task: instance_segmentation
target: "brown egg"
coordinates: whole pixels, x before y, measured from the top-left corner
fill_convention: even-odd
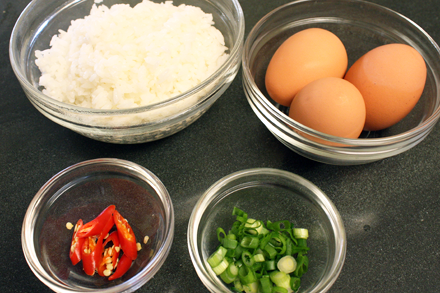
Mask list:
[[[366,115],[365,104],[362,96],[358,89],[349,82],[341,78],[329,77],[316,80],[307,85],[295,96],[290,107],[289,116],[296,121],[315,130],[332,135],[347,138],[358,138],[363,129]]]
[[[355,85],[361,93],[365,101],[366,109],[366,121],[364,129],[370,131],[374,131],[384,129],[393,125],[405,117],[414,108],[422,93],[425,85],[427,72],[425,61],[418,51],[408,45],[402,44],[388,44],[376,48],[368,52],[354,63],[347,73],[345,79]]]
[[[284,42],[277,50],[273,56],[266,71],[265,82],[266,88],[268,93],[273,100],[282,105],[286,106],[290,105],[294,97],[304,86],[313,81],[325,77],[337,77],[342,78],[346,72],[348,63],[347,54],[344,45],[338,37],[329,31],[318,28],[310,28],[299,32],[293,35]]]

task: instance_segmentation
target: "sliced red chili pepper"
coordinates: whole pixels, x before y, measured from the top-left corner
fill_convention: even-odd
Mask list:
[[[112,216],[112,214],[115,210],[115,205],[111,205],[104,210],[93,220],[85,224],[78,230],[77,235],[78,237],[83,238],[98,235],[102,234],[101,233],[104,229],[109,220]]]
[[[98,274],[101,276],[109,276],[111,272],[116,266],[117,260],[119,256],[120,250],[120,245],[117,231],[113,231],[105,241],[103,244],[104,254],[102,258],[98,267]],[[105,250],[106,245],[110,242],[112,242],[112,246],[106,249]],[[107,267],[111,264],[111,268]],[[108,273],[104,271],[109,270]]]
[[[125,274],[131,266],[132,262],[132,259],[128,256],[125,254],[124,253],[117,264],[116,271],[107,279],[111,281],[112,280],[119,278]]]
[[[72,238],[70,250],[70,258],[73,265],[75,265],[81,261],[81,249],[84,242],[85,238],[79,238],[77,235],[78,230],[83,226],[83,222],[81,218],[80,220],[78,220],[75,226],[75,229]]]
[[[86,274],[92,276],[94,275],[98,263],[97,260],[96,253],[97,247],[97,243],[95,242],[96,236],[86,237],[83,244],[81,252],[81,256],[83,265],[83,269]]]
[[[131,227],[128,223],[126,219],[122,217],[120,213],[116,209],[113,213],[113,217],[118,233],[119,239],[121,246],[121,248],[126,256],[134,260],[137,258],[137,249],[135,235]]]

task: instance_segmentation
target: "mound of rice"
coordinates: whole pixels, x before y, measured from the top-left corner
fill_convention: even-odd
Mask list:
[[[200,8],[186,5],[174,6],[170,0],[161,4],[148,1],[144,1],[134,7],[124,4],[113,5],[109,8],[104,5],[93,6],[89,16],[72,21],[67,31],[60,30],[58,35],[53,36],[48,50],[36,51],[36,63],[42,73],[39,82],[44,88],[43,93],[60,101],[94,109],[124,109],[153,104],[183,93],[200,83],[208,77],[222,64],[228,56],[223,36],[214,26],[212,15],[204,13]]]

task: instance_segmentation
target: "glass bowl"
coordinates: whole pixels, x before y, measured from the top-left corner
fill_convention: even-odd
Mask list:
[[[47,286],[55,292],[130,292],[138,289],[152,278],[162,265],[167,257],[172,244],[174,233],[174,213],[171,199],[166,189],[158,178],[148,170],[132,162],[116,159],[97,159],[79,163],[69,167],[55,175],[40,189],[31,202],[25,215],[22,228],[22,247],[27,262],[34,274]],[[106,277],[100,277],[96,272],[94,276],[89,276],[84,273],[81,262],[73,266],[69,257],[69,252],[73,231],[66,228],[68,222],[75,224],[80,218],[86,223],[94,218],[108,206],[114,204],[121,215],[127,219],[135,233],[137,242],[141,243],[142,247],[131,267],[122,277],[113,281],[108,281]],[[149,236],[148,243],[143,243],[144,236]]]
[[[190,217],[188,229],[188,248],[195,269],[199,277],[210,292],[232,292],[212,270],[207,261],[208,257],[214,252],[218,245],[216,230],[219,226],[227,232],[236,218],[232,214],[233,207],[237,207],[248,213],[250,218],[265,221],[272,221],[287,220],[294,223],[296,228],[306,228],[310,231],[307,243],[310,248],[308,253],[309,263],[309,271],[301,278],[301,286],[298,292],[325,292],[330,288],[337,278],[343,266],[346,252],[346,240],[345,229],[341,218],[335,206],[325,194],[317,187],[306,179],[286,171],[266,168],[259,168],[239,171],[221,179],[214,184],[204,193],[195,206]]]
[[[257,116],[278,140],[297,153],[310,159],[325,163],[339,165],[351,165],[368,163],[399,154],[417,145],[430,133],[440,117],[440,49],[433,39],[416,24],[404,16],[387,8],[369,2],[354,0],[303,0],[289,3],[274,10],[262,18],[254,27],[246,39],[242,58],[243,76],[243,83],[246,96],[251,107]],[[361,56],[375,47],[389,43],[402,43],[410,45],[419,51],[426,61],[427,69],[427,79],[424,91],[418,103],[409,115],[397,124],[385,130],[373,132],[363,132],[359,139],[347,139],[329,135],[316,131],[301,124],[288,117],[288,108],[276,104],[269,96],[265,88],[265,73],[269,62],[277,48],[290,36],[297,32],[312,27],[324,28],[336,34],[345,45],[349,59],[349,67]]]
[[[201,0],[181,0],[173,1],[174,6],[185,4],[199,7],[206,13],[211,13],[217,29],[223,33],[229,56],[220,68],[202,83],[180,95],[155,104],[129,109],[113,110],[91,109],[60,102],[42,93],[38,83],[41,74],[35,63],[35,51],[48,49],[51,36],[58,34],[59,29],[66,30],[73,19],[82,18],[90,13],[94,0],[33,0],[23,11],[17,21],[11,35],[9,50],[11,65],[26,95],[32,104],[44,115],[55,122],[87,137],[105,142],[125,144],[140,143],[156,140],[169,136],[185,128],[206,112],[209,108],[224,92],[229,86],[239,70],[244,36],[244,16],[238,0],[221,0],[217,1]],[[127,3],[133,6],[142,0],[127,1],[121,0],[106,0],[102,3],[108,6],[119,3]],[[164,2],[158,0],[152,2]]]

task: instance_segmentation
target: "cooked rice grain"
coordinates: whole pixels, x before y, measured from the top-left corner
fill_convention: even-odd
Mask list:
[[[42,73],[39,82],[44,88],[43,93],[58,100],[84,107],[99,109],[123,109],[153,104],[183,93],[200,83],[218,69],[228,56],[223,36],[214,26],[212,15],[204,13],[200,8],[186,5],[174,6],[170,0],[160,4],[144,0],[133,8],[126,4],[116,4],[109,8],[104,5],[93,6],[90,15],[73,21],[67,31],[60,30],[58,35],[53,36],[48,50],[36,51],[36,63]]]

